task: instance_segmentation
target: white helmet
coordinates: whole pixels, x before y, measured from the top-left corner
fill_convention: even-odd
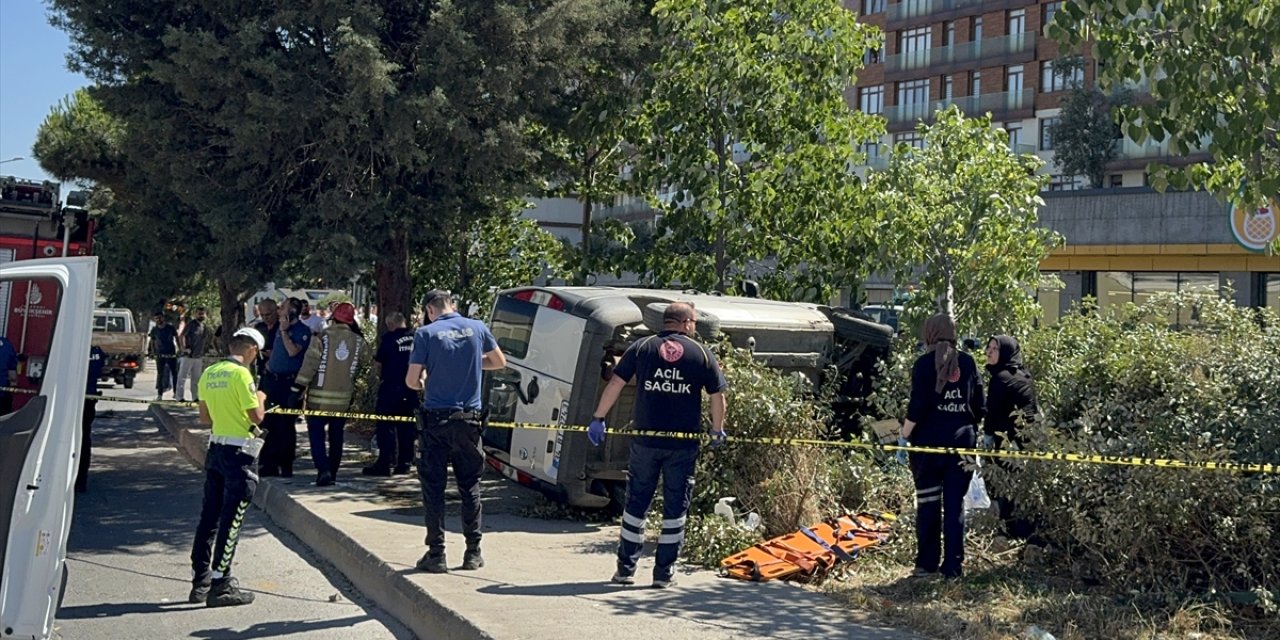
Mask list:
[[[256,329],[249,327],[244,327],[237,330],[233,335],[233,337],[241,337],[239,336],[249,337],[260,351],[265,348],[265,340],[261,333]]]

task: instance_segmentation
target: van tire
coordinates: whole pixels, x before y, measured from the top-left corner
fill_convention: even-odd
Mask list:
[[[126,389],[132,389],[134,385],[134,376],[125,376],[123,383],[123,387]]]
[[[669,303],[661,302],[654,302],[645,306],[642,311],[643,322],[647,328],[655,332],[663,331],[663,314]],[[716,337],[720,330],[720,322],[719,318],[707,312],[700,310],[695,310],[697,315],[696,330],[699,336],[704,340]]]
[[[887,347],[891,344],[893,331],[891,327],[877,323],[873,321],[857,317],[847,310],[841,309],[831,309],[828,314],[838,337],[843,339],[865,343],[874,346]]]

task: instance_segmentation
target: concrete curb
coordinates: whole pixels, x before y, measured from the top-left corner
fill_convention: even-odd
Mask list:
[[[492,636],[452,609],[435,599],[420,585],[409,579],[402,569],[398,569],[365,549],[349,536],[302,505],[272,478],[260,480],[253,502],[277,524],[290,532],[336,568],[361,592],[420,638],[443,638],[451,640],[493,640]],[[148,412],[174,437],[178,450],[199,467],[203,468],[208,435],[197,430],[184,428],[175,417],[159,405],[152,405]]]

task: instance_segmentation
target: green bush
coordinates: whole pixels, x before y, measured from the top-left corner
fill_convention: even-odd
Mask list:
[[[759,513],[765,538],[794,531],[841,510],[897,510],[910,503],[911,483],[899,465],[882,466],[883,459],[865,451],[807,446],[780,446],[730,442],[716,450],[705,450],[699,461],[691,514],[709,514],[719,497],[736,496],[735,511]],[[815,390],[808,382],[755,363],[746,351],[721,348],[719,357],[729,384],[726,429],[731,436],[824,439],[832,432],[828,390]]]
[[[1037,383],[1043,420],[1026,428],[1033,449],[1181,459],[1276,463],[1280,449],[1280,326],[1274,313],[1237,307],[1211,296],[1160,296],[1144,305],[1065,316],[1057,326],[1036,331],[1024,340],[1023,351]],[[992,492],[1009,496],[1039,524],[1042,535],[1066,548],[1072,570],[1119,586],[1174,591],[1280,589],[1280,475],[1047,462],[1011,464],[1012,472],[988,465],[986,475]],[[1165,319],[1179,316],[1197,320],[1184,328],[1171,328]]]

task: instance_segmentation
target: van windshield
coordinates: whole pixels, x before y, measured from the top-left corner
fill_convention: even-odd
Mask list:
[[[525,358],[529,348],[529,341],[538,307],[535,303],[518,300],[505,296],[499,296],[494,309],[490,326],[499,346],[506,355],[517,358]]]

